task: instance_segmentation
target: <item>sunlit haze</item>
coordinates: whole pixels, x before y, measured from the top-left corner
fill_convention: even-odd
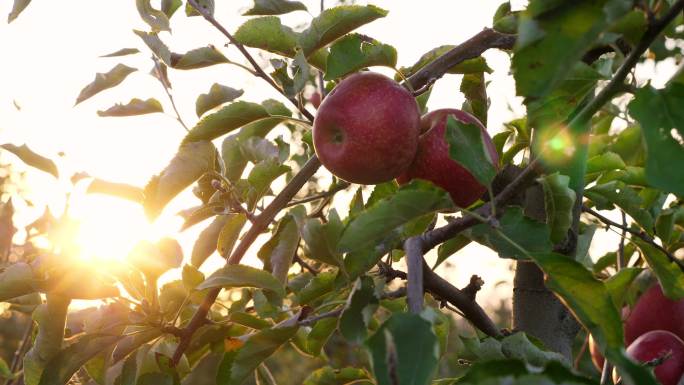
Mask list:
[[[178,234],[182,220],[176,213],[200,203],[188,189],[170,203],[156,222],[149,224],[140,205],[110,196],[85,194],[86,179],[72,187],[70,177],[78,171],[110,181],[143,186],[151,176],[162,170],[175,152],[185,132],[173,115],[171,106],[159,82],[148,74],[153,65],[148,49],[131,30],[148,30],[137,13],[134,1],[97,1],[75,0],[70,2],[34,1],[13,24],[0,23],[0,51],[3,55],[0,76],[0,143],[28,144],[33,150],[56,161],[61,173],[58,181],[48,174],[28,169],[7,152],[0,152],[0,163],[11,163],[17,170],[27,170],[25,184],[34,207],[26,207],[22,200],[17,200],[17,227],[22,227],[41,215],[46,203],[57,216],[64,210],[66,194],[70,194],[70,214],[81,223],[75,238],[82,259],[115,260],[123,258],[139,240],[172,236],[181,241],[187,259],[202,224]],[[371,3],[389,10],[388,16],[360,28],[359,32],[396,47],[399,54],[399,66],[411,65],[427,50],[445,44],[458,44],[491,24],[491,17],[501,0],[481,0],[477,2],[424,0],[420,2],[378,0]],[[173,94],[183,119],[191,126],[199,119],[195,114],[195,99],[215,82],[245,90],[242,100],[255,102],[279,96],[262,81],[234,66],[219,65],[191,71],[168,70]],[[493,305],[511,296],[509,263],[484,247],[472,244],[437,271],[458,286],[464,286],[472,274],[481,275],[486,282],[481,297],[485,304]],[[524,114],[521,99],[516,97],[507,54],[490,50],[484,55],[494,73],[486,75],[491,106],[489,112],[488,129],[492,135],[503,129],[503,123]],[[224,47],[225,39],[202,18],[186,18],[180,11],[172,19],[173,34],[161,33],[161,38],[176,53],[211,44],[218,46],[231,61],[244,62],[235,48]],[[107,72],[119,62],[139,69],[119,85],[74,107],[78,92],[94,78],[96,72]],[[163,103],[166,113],[124,118],[101,118],[95,113],[118,103],[126,103],[133,97],[144,99],[154,97]],[[435,85],[429,104],[430,109],[461,106],[464,96],[459,92],[460,76],[448,75]],[[218,1],[215,15],[231,32],[247,19],[239,15],[252,4],[250,0]],[[600,231],[592,247],[592,255],[597,256],[616,243],[618,235]],[[658,79],[667,78],[675,69],[675,65],[666,63],[657,69],[644,65],[639,70],[646,78],[658,73]],[[304,24],[311,16],[303,11],[283,16],[283,23],[293,26]],[[98,57],[128,47],[140,48],[142,54],[112,58]],[[215,254],[201,269],[209,273],[224,262]],[[260,265],[254,254],[259,246],[257,241],[244,263]],[[342,196],[335,202],[344,213],[349,197]],[[304,1],[312,13],[317,14],[319,1]],[[0,4],[0,14],[9,14],[11,1]],[[265,66],[269,61],[254,52]],[[322,168],[319,175],[329,174]]]

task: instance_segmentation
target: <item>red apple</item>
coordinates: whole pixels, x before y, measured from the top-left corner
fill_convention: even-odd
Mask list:
[[[637,338],[627,349],[627,354],[632,358],[640,362],[644,363],[660,359],[664,360],[659,365],[655,366],[654,372],[657,379],[662,385],[677,385],[684,374],[684,341],[674,334],[670,332],[662,330],[654,330],[646,333]],[[615,371],[613,375],[616,384],[619,379]]]
[[[320,93],[316,91],[317,92],[311,93],[313,94],[309,97],[309,101],[314,107],[314,108],[318,109],[321,103],[322,98]]]
[[[421,127],[424,132],[420,138],[417,154],[413,162],[407,171],[397,178],[398,182],[402,184],[416,178],[425,179],[446,190],[450,195],[455,204],[460,207],[468,207],[484,194],[486,186],[481,185],[468,171],[449,156],[449,147],[445,137],[447,117],[450,115],[461,122],[474,124],[480,127],[485,145],[494,164],[498,164],[498,155],[490,137],[482,123],[473,116],[463,111],[456,109],[441,109],[430,112],[421,118]]]
[[[313,138],[315,150],[322,164],[335,175],[349,182],[363,184],[375,184],[390,181],[406,170],[412,162],[417,150],[420,126],[420,112],[413,95],[392,79],[380,74],[371,72],[360,72],[349,76],[343,80],[328,94],[319,107],[313,128]]]
[[[675,301],[665,297],[660,284],[655,284],[646,291],[638,300],[636,304],[627,317],[625,323],[625,339],[628,346],[640,336],[652,330],[665,330],[673,333],[684,340],[684,299]]]

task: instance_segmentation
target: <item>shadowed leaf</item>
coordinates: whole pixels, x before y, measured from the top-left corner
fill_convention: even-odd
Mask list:
[[[167,66],[171,66],[171,53],[168,47],[161,40],[156,32],[146,32],[137,30],[133,30],[134,33],[141,38],[148,47],[155,55],[158,58]]]
[[[14,0],[13,6],[11,11],[9,15],[8,16],[8,23],[10,23],[15,20],[24,9],[30,4],[31,0]]]
[[[128,75],[137,70],[137,69],[122,64],[118,64],[106,73],[97,73],[94,80],[88,85],[82,89],[76,100],[76,105],[102,91],[120,84]]]
[[[141,18],[151,27],[153,31],[170,31],[169,20],[167,15],[163,12],[152,7],[149,0],[136,0],[136,7]]]
[[[116,57],[129,55],[139,53],[140,51],[136,48],[124,48],[117,51],[107,54],[100,56],[101,58]]]
[[[179,54],[171,53],[171,67],[180,70],[187,70],[207,67],[218,64],[228,63],[230,62],[215,46],[209,45],[211,46],[197,48],[189,51],[184,54]]]
[[[211,275],[201,284],[196,289],[200,290],[221,287],[227,288],[236,287],[250,287],[264,289],[271,291],[280,297],[284,297],[285,290],[282,284],[269,272],[259,269],[244,265],[228,265],[218,270]]]
[[[241,89],[236,89],[216,83],[214,83],[211,87],[208,93],[199,95],[196,101],[196,115],[199,117],[206,112],[224,103],[229,102],[241,96],[245,92]]]
[[[325,80],[331,80],[342,77],[347,74],[354,72],[366,67],[377,66],[383,66],[394,68],[397,62],[397,53],[395,48],[389,45],[380,43],[376,40],[367,38],[361,35],[355,34],[350,34],[340,39],[332,45],[327,60],[325,75]]]

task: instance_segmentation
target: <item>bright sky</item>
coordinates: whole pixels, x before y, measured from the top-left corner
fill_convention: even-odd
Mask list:
[[[28,213],[15,219],[21,227],[41,214],[43,205],[48,202],[57,214],[62,209],[64,193],[72,189],[68,179],[74,172],[83,171],[106,180],[142,186],[170,160],[185,132],[172,115],[172,109],[159,83],[147,73],[152,67],[147,48],[131,29],[149,30],[137,14],[134,1],[103,1],[73,0],[68,8],[58,1],[35,1],[11,24],[0,23],[0,50],[3,54],[0,70],[0,143],[28,144],[34,151],[56,160],[62,174],[59,181],[44,173],[29,171],[27,179],[36,208],[19,207],[18,211]],[[479,0],[476,6],[457,1],[424,0],[417,2],[379,0],[372,3],[390,11],[388,16],[358,30],[398,49],[400,66],[411,65],[429,49],[445,44],[458,44],[491,24],[491,17],[501,0]],[[189,189],[171,203],[156,224],[147,224],[140,206],[115,198],[84,194],[82,185],[73,192],[73,214],[84,220],[84,249],[109,257],[120,257],[141,238],[155,239],[164,235],[177,236],[189,258],[193,241],[204,225],[196,226],[180,234],[176,233],[182,221],[173,215],[180,210],[198,204]],[[214,82],[246,90],[242,100],[257,102],[279,96],[262,81],[233,66],[223,65],[190,71],[168,70],[174,95],[182,117],[190,127],[197,121],[194,110],[196,96],[205,93]],[[491,305],[511,295],[509,264],[487,249],[474,245],[450,260],[455,267],[438,271],[459,286],[464,286],[472,274],[481,274],[487,283],[479,299]],[[490,50],[485,55],[494,72],[488,76],[490,103],[488,129],[492,135],[502,129],[502,123],[525,113],[514,91],[507,54]],[[211,44],[221,48],[226,56],[235,61],[243,61],[235,48],[223,48],[225,39],[202,18],[186,18],[181,8],[172,20],[173,35],[165,33],[160,36],[175,53]],[[94,79],[95,72],[107,72],[119,62],[140,69],[117,87],[103,92],[75,107],[74,102],[80,90]],[[99,118],[95,112],[119,103],[125,103],[134,97],[144,99],[155,96],[168,113],[126,118]],[[436,83],[429,104],[430,109],[460,106],[464,99],[459,91],[460,76],[449,75]],[[251,5],[251,0],[217,2],[216,17],[231,32],[248,18],[239,15]],[[283,16],[284,24],[297,27],[312,17],[303,11]],[[138,47],[144,54],[114,58],[97,57],[126,47]],[[24,168],[12,155],[0,152],[0,161]],[[223,263],[215,255],[202,269],[209,272]],[[604,246],[616,244],[616,235],[599,238]],[[314,15],[318,13],[319,1],[304,1]],[[6,1],[0,5],[0,15],[9,14],[12,2]],[[249,254],[246,263],[255,263],[256,257]],[[62,159],[56,155],[61,150],[66,154]],[[495,286],[500,279],[508,283]],[[13,101],[17,102],[21,110],[14,108]]]

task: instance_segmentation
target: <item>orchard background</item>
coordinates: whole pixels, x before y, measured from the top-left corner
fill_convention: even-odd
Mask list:
[[[434,1],[411,5],[393,2],[323,4],[312,2],[258,1],[253,11],[251,2],[201,3],[206,17],[186,17],[194,2],[79,3],[67,11],[62,3],[14,1],[10,24],[0,26],[4,56],[0,108],[1,141],[3,167],[0,294],[7,326],[2,327],[0,374],[8,383],[47,384],[90,381],[101,384],[208,383],[407,384],[530,381],[608,383],[588,361],[587,330],[627,383],[655,384],[649,370],[625,358],[619,308],[630,305],[656,279],[670,299],[684,296],[682,265],[683,127],[681,78],[678,74],[683,2],[613,0],[596,2],[515,2],[509,7],[490,1],[473,6]],[[456,212],[446,193],[426,183],[348,186],[315,163],[309,133],[315,109],[308,100],[325,79],[328,91],[343,76],[367,67],[408,82],[423,109],[463,108],[484,121],[501,154],[500,174],[482,162],[481,143],[458,135],[448,140],[453,150],[471,154],[457,159],[469,170],[485,169],[481,180],[497,198]],[[224,266],[224,258],[255,268]],[[451,121],[449,132],[465,127]],[[544,287],[537,265],[547,274]],[[514,273],[517,299],[512,304]]]

